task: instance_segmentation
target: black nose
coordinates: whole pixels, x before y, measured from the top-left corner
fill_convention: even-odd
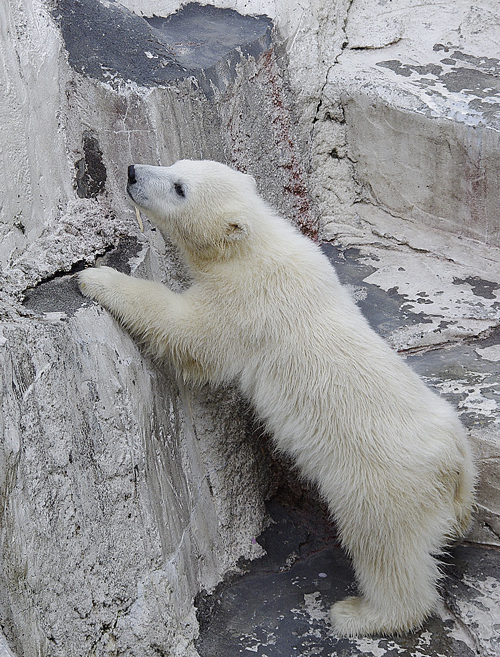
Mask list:
[[[128,168],[128,180],[129,184],[133,184],[137,182],[136,180],[135,169],[134,165],[130,165]]]

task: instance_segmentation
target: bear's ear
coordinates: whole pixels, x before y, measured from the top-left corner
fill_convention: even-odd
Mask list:
[[[246,178],[251,184],[255,192],[256,190],[257,192],[257,184],[255,179],[252,175],[248,174],[243,174]]]
[[[228,240],[233,241],[237,241],[245,237],[248,233],[248,225],[239,218],[237,217],[232,217],[227,219],[226,228],[226,236]]]

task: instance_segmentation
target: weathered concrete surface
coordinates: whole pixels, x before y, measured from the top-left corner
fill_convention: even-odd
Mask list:
[[[191,600],[200,588],[210,590],[243,554],[259,554],[253,538],[260,531],[263,513],[262,502],[269,480],[266,464],[246,439],[245,409],[232,391],[194,393],[177,384],[172,374],[144,360],[134,344],[104,311],[83,301],[71,277],[61,276],[35,287],[26,297],[27,312],[12,301],[11,316],[2,323],[0,340],[2,441],[0,488],[2,502],[0,615],[4,632],[17,655],[138,654],[196,655],[191,643],[198,632]],[[158,260],[158,253],[140,239],[122,238],[122,252],[111,251],[104,260],[135,275],[166,276],[171,285],[181,284],[175,272],[151,268]]]
[[[396,297],[391,314],[387,319],[388,325],[379,327],[391,344],[400,351],[421,349],[452,343],[469,338],[485,336],[500,324],[500,271],[498,266],[499,250],[433,228],[416,226],[413,222],[396,218],[371,204],[355,204],[357,227],[338,226],[337,244],[351,248],[360,255],[356,270],[363,278],[358,278],[357,284],[374,286]],[[361,288],[353,291],[361,302],[364,292]]]
[[[407,53],[395,52],[395,45],[387,52],[351,52],[343,56],[341,66],[332,70],[325,91],[326,96],[342,97],[345,120],[348,126],[348,157],[356,163],[357,180],[364,188],[366,196],[395,215],[496,246],[500,246],[500,224],[498,218],[500,171],[497,155],[500,143],[500,59],[474,57],[451,47],[437,44],[421,64],[415,64]]]
[[[314,108],[317,104],[328,68],[342,50],[345,40],[345,27],[351,0],[336,0],[327,4],[316,0],[305,2],[301,0],[213,0],[210,4],[220,8],[232,8],[245,15],[257,16],[264,15],[272,19],[277,30],[289,64],[288,71],[301,114],[300,123],[304,130],[310,132],[310,123],[314,117]],[[177,11],[184,3],[180,0],[141,0],[137,3],[130,0],[124,0],[122,4],[139,14],[148,17]]]
[[[452,231],[457,208],[460,227],[470,236],[498,240],[492,198],[497,187],[498,169],[494,154],[498,137],[491,132],[498,105],[498,52],[500,40],[500,17],[497,0],[483,0],[479,6],[464,0],[448,2],[401,0],[396,4],[369,0],[338,0],[331,2],[292,0],[211,0],[214,6],[236,9],[246,15],[266,15],[273,19],[280,41],[280,49],[287,64],[286,73],[293,92],[296,110],[296,133],[300,139],[302,160],[307,170],[312,193],[324,225],[355,222],[354,203],[373,189],[376,200],[391,210],[393,202],[403,211],[414,210],[416,219],[433,226],[435,220],[445,223]],[[178,10],[181,0],[143,0],[139,3],[123,0],[128,7],[145,16]],[[491,130],[470,131],[459,125],[465,116],[476,122],[486,119],[483,127]],[[469,196],[470,219],[456,202],[454,188]],[[425,111],[436,122],[419,124],[415,112]],[[406,177],[392,164],[395,160],[408,169]],[[453,185],[445,174],[449,164],[455,173]],[[425,186],[435,191],[440,182],[444,188],[432,197]],[[412,110],[410,117],[394,113],[404,109]],[[467,175],[459,177],[462,163]],[[393,130],[383,131],[393,122]],[[465,154],[470,148],[470,160]]]
[[[500,484],[492,466],[500,459],[499,426],[499,376],[495,337],[500,325],[500,229],[499,200],[500,70],[497,55],[500,38],[500,16],[497,2],[485,1],[479,9],[467,3],[401,2],[398,7],[382,6],[371,0],[354,0],[346,17],[344,50],[329,69],[319,106],[315,134],[318,157],[313,192],[322,217],[322,235],[343,248],[350,247],[360,279],[354,291],[362,305],[369,286],[375,286],[380,303],[386,291],[393,307],[383,321],[380,308],[377,328],[400,351],[415,354],[411,360],[424,377],[457,405],[477,445],[482,474],[479,495],[480,510],[474,532],[475,539],[499,545],[498,522],[500,515]],[[351,185],[336,186],[337,171],[341,180],[351,177]]]
[[[57,216],[59,202],[65,203],[72,194],[72,172],[68,172],[63,134],[58,128],[59,85],[58,64],[60,45],[56,29],[47,11],[39,7],[40,3],[24,3],[15,1],[1,4],[0,11],[1,86],[0,121],[1,138],[0,167],[0,185],[4,193],[0,210],[0,264],[4,267],[9,258],[20,254],[43,232],[45,224]]]
[[[437,227],[498,246],[498,163],[495,154],[498,149],[499,83],[498,51],[500,40],[500,19],[498,2],[486,0],[478,7],[464,1],[449,3],[401,1],[396,5],[368,0],[353,0],[346,13],[343,48],[335,57],[325,45],[325,54],[330,63],[321,92],[312,134],[313,192],[326,229],[325,237],[335,234],[338,224],[356,225],[355,203],[368,199],[393,214],[430,227]]]

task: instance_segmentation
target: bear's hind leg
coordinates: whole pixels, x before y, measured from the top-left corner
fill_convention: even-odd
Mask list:
[[[358,597],[349,597],[333,605],[330,611],[330,618],[335,632],[342,636],[357,636],[379,634],[385,635],[400,634],[421,626],[425,619],[435,610],[439,597],[436,586],[440,576],[437,560],[431,555],[429,547],[422,538],[414,536],[399,542],[392,536],[385,537],[378,547],[372,543],[363,553],[357,545],[355,550],[349,550],[353,563],[362,595]]]

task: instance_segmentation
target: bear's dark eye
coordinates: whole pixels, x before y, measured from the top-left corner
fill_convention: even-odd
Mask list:
[[[177,195],[180,197],[184,198],[185,196],[185,192],[183,186],[179,183],[174,183],[174,189]]]

